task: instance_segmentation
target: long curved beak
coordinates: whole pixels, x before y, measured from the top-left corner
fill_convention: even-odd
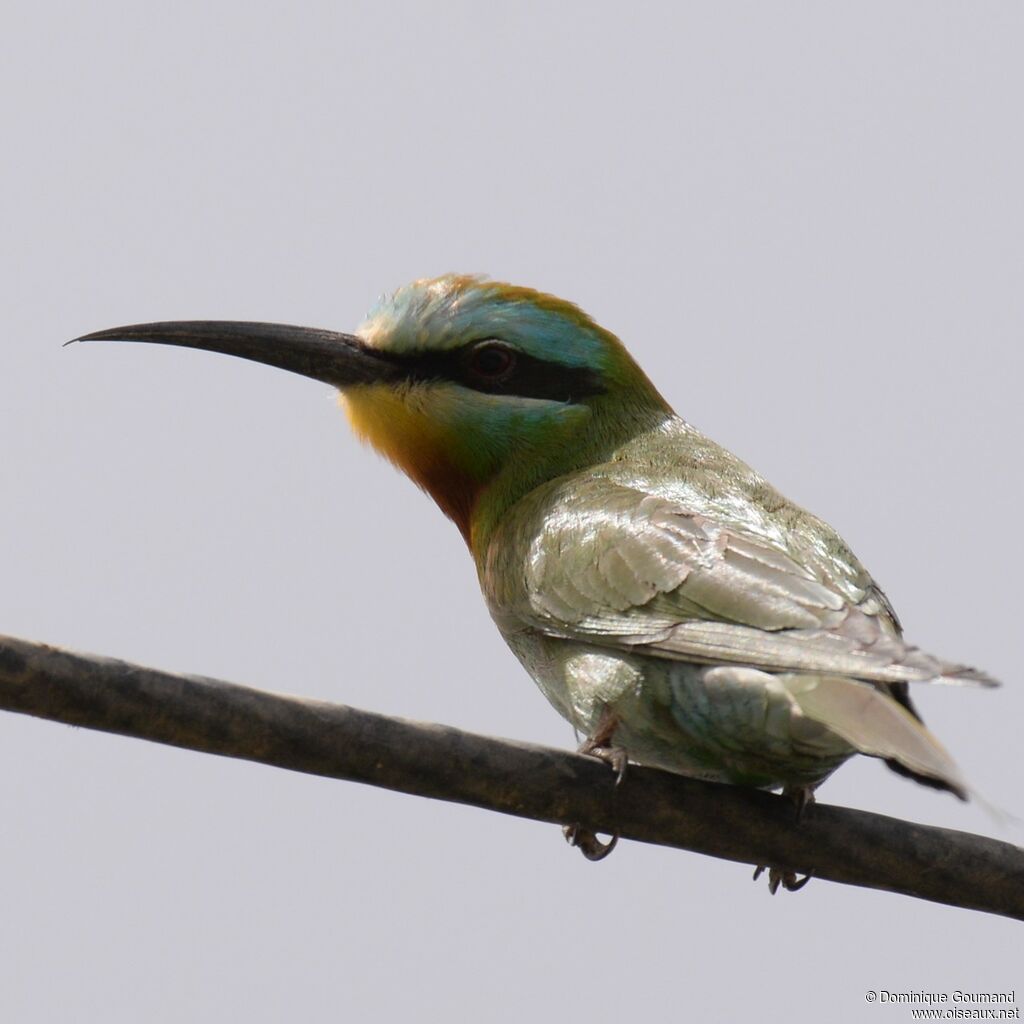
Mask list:
[[[270,365],[328,383],[339,388],[394,380],[401,376],[400,368],[368,347],[356,336],[319,329],[268,323],[236,321],[171,321],[124,326],[95,332],[76,338],[74,342],[99,341],[127,341],[179,346],[226,354]]]

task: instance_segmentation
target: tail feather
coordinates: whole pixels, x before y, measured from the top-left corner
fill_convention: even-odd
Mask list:
[[[900,775],[927,787],[952,793],[963,801],[968,798],[964,792],[953,785],[943,780],[918,773],[911,770],[894,758],[887,758],[883,761],[889,769]]]
[[[947,789],[966,801],[970,790],[953,759],[910,709],[882,690],[870,684],[843,677],[798,675],[780,677],[806,717],[823,724],[861,753],[882,758],[896,770],[935,787]]]

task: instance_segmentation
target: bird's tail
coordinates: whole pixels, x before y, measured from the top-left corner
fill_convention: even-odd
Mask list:
[[[861,753],[882,758],[896,771],[931,786],[949,790],[965,801],[971,791],[952,758],[930,731],[906,708],[882,690],[870,684],[839,676],[785,674],[778,677],[806,717],[819,722]]]

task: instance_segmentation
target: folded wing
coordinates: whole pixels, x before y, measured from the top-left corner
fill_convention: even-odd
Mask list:
[[[929,655],[906,643],[885,597],[857,562],[821,545],[796,552],[786,549],[784,541],[759,536],[679,506],[669,500],[598,478],[566,495],[533,541],[526,563],[524,615],[532,626],[550,635],[641,651],[654,656],[713,664],[744,664],[769,671],[833,674],[881,684],[921,681],[991,685],[995,682],[982,672]]]

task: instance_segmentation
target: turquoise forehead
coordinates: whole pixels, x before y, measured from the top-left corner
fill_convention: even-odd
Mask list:
[[[601,366],[607,361],[612,338],[574,305],[540,292],[474,277],[450,275],[430,280],[417,281],[378,301],[356,333],[371,346],[399,353],[445,350],[487,338],[500,338],[541,359],[577,366]]]

